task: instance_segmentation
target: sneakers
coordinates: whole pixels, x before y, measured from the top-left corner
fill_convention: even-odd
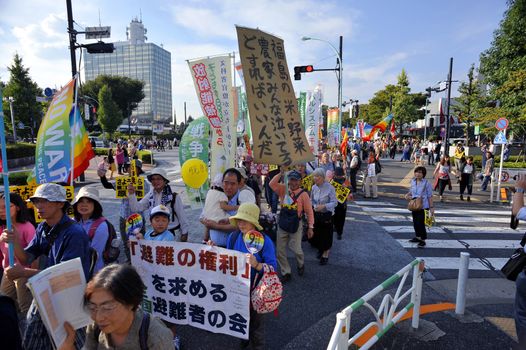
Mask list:
[[[327,265],[328,263],[328,257],[321,257],[320,260],[319,264],[322,265]]]
[[[417,245],[418,248],[424,248],[426,245],[425,241],[421,240],[423,241],[420,241]]]
[[[470,196],[467,196],[467,201],[470,202],[471,201]]]
[[[297,271],[299,276],[303,276],[304,274],[305,269],[304,265],[302,266],[297,268]]]
[[[463,201],[464,199],[463,195],[460,195],[460,200]],[[468,198],[469,198],[469,197],[468,196]]]
[[[290,281],[292,278],[291,274],[286,274],[282,276],[281,282],[284,284]]]
[[[415,237],[409,240],[408,241],[408,242],[415,243],[419,243],[421,240],[417,237]]]

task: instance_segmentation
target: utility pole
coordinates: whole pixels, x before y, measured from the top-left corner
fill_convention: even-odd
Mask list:
[[[14,111],[13,102],[15,101],[13,97],[8,97],[7,99],[9,102],[10,110],[11,120],[13,131],[14,142],[15,144],[17,140],[16,127],[16,126],[14,118]]]
[[[184,125],[186,129],[187,119],[187,115],[186,102],[184,102]]]
[[[452,77],[453,57],[451,57],[450,60],[448,79],[448,87],[447,108],[446,112],[447,116],[446,124],[446,128],[445,145],[444,144],[445,150],[445,155],[449,155],[449,146],[450,124],[450,115],[451,93]]]
[[[339,36],[339,67],[338,84],[339,82],[338,89],[338,140],[338,144],[341,142],[340,137],[341,139],[342,121],[342,90],[343,68],[343,60],[342,62],[343,56],[343,36]]]
[[[73,27],[74,23],[73,19],[72,8],[71,0],[66,0],[67,10],[68,29],[70,46],[69,46],[71,61],[72,78],[77,74],[76,61],[76,34],[77,34]]]

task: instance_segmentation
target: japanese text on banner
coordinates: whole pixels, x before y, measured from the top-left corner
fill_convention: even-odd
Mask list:
[[[172,323],[189,325],[216,333],[221,333],[248,340],[250,293],[250,268],[243,253],[216,247],[187,243],[174,242],[140,241],[132,240],[130,247],[132,264],[137,270],[146,286],[146,291],[142,306],[143,310]]]
[[[315,158],[309,149],[305,135],[304,129],[301,123],[296,99],[287,65],[283,40],[277,37],[256,29],[237,27],[238,42],[246,88],[254,146],[253,150],[255,162],[283,165],[289,165],[310,161]]]

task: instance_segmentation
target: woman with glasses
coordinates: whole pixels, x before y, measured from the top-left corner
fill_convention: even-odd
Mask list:
[[[150,316],[142,311],[139,307],[142,300],[145,287],[138,273],[132,266],[112,264],[99,271],[87,285],[84,296],[84,304],[94,322],[87,327],[84,349],[90,350],[105,349],[115,349],[138,350],[142,349],[141,342],[149,349],[163,350],[174,349],[172,332],[159,320]],[[67,350],[74,349],[74,330],[68,322],[64,324],[67,334],[67,338],[59,350]]]

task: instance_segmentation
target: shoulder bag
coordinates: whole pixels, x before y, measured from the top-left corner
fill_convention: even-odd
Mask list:
[[[425,186],[427,182],[426,180],[423,180],[423,187],[421,193],[418,197],[411,199],[408,204],[408,210],[413,211],[418,211],[423,209],[423,203],[422,194]]]

